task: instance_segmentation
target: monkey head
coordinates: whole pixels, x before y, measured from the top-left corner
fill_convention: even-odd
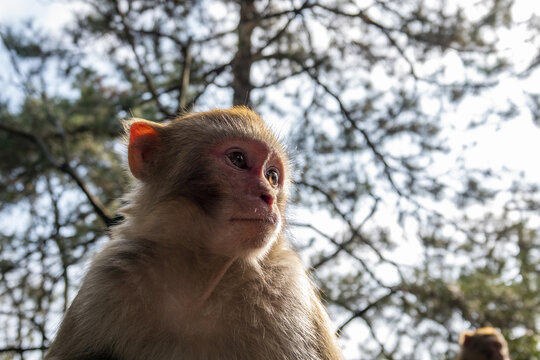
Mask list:
[[[147,236],[158,241],[190,247],[197,250],[230,257],[262,257],[282,231],[289,183],[289,165],[285,150],[258,115],[245,107],[236,107],[229,110],[218,110],[188,115],[164,124],[160,124],[140,119],[133,119],[127,125],[129,134],[128,157],[129,169],[138,181],[138,201],[145,203],[132,207],[138,209],[130,226],[153,230]]]
[[[509,360],[508,349],[505,339],[493,327],[486,327],[471,331],[465,331],[460,334],[459,342],[461,349],[459,360]]]

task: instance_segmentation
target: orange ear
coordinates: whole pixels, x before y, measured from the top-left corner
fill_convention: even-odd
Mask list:
[[[155,162],[156,151],[160,144],[160,139],[156,128],[160,125],[145,121],[138,121],[131,124],[129,132],[128,161],[130,170],[137,179],[144,180],[152,173],[152,166]]]
[[[473,336],[469,335],[465,335],[461,344],[464,348],[469,347],[470,345],[471,340]]]
[[[461,333],[459,339],[459,345],[463,347],[465,347],[470,344],[470,339],[474,334],[474,332],[472,331],[466,330]]]

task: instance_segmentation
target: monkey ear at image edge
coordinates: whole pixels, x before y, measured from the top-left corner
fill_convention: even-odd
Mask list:
[[[469,345],[470,339],[470,338],[475,334],[471,331],[466,330],[461,333],[459,339],[459,345],[461,346],[465,346]]]
[[[154,162],[154,156],[160,142],[159,134],[156,128],[145,121],[136,121],[130,125],[129,131],[128,162],[131,173],[139,180],[144,180],[147,174],[151,173]]]

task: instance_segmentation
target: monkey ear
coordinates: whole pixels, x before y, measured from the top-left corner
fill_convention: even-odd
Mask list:
[[[465,335],[463,339],[462,346],[466,348],[467,347],[470,345],[470,342],[472,338],[472,336],[466,335]]]
[[[465,347],[466,347],[469,345],[471,337],[474,335],[474,332],[468,330],[461,332],[459,339],[459,345]]]
[[[162,125],[143,120],[139,120],[130,124],[129,129],[128,162],[131,173],[138,179],[143,181],[149,178],[153,172],[157,158],[156,157],[161,141],[158,131],[158,129]]]

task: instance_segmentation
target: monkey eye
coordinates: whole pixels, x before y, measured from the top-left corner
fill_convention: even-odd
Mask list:
[[[235,152],[232,152],[227,155],[231,163],[235,166],[241,169],[246,169],[247,167],[247,162],[244,153],[237,151],[233,151]]]
[[[277,186],[279,182],[279,175],[277,171],[273,169],[271,169],[266,173],[266,177],[271,186]]]

